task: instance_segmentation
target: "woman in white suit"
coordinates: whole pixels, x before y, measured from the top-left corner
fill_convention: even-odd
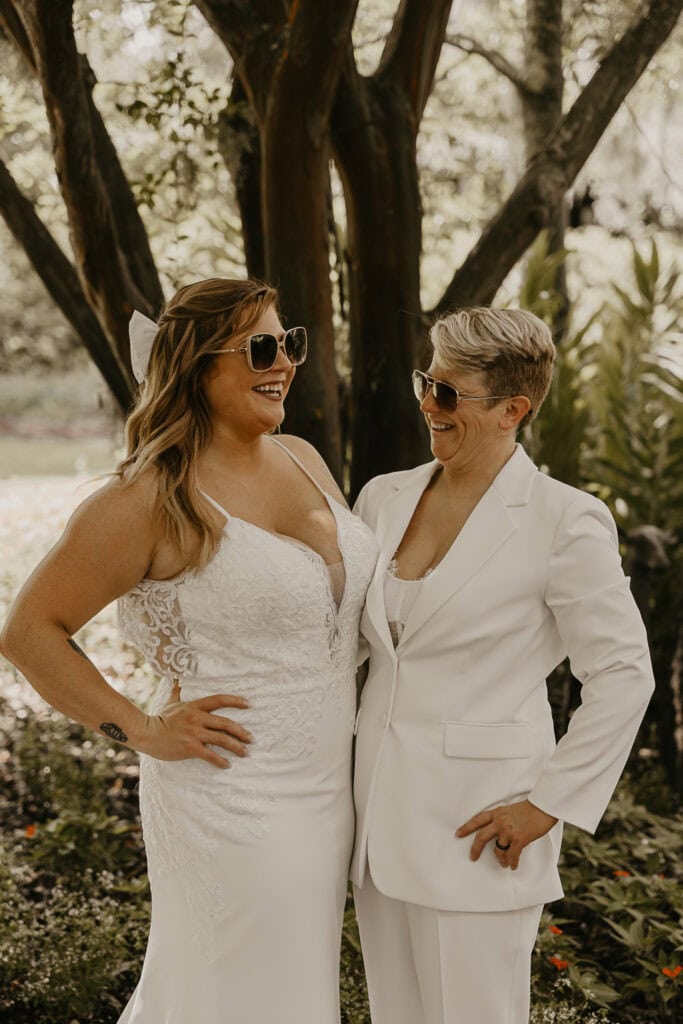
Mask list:
[[[355,509],[375,531],[382,549],[360,626],[369,646],[369,669],[357,719],[355,786],[357,824],[352,873],[373,1024],[522,1024],[528,1020],[530,960],[543,904],[563,895],[557,868],[563,820],[594,832],[622,770],[654,686],[645,630],[621,567],[615,523],[602,501],[540,473],[514,438],[538,411],[550,384],[555,351],[548,326],[527,311],[477,308],[449,315],[432,327],[433,358],[427,373],[414,372],[414,385],[430,434],[434,462],[374,479],[362,490]],[[545,677],[568,655],[583,696],[565,736],[555,742]]]

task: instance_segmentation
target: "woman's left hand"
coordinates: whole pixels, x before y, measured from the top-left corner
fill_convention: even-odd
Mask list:
[[[557,823],[558,819],[546,813],[528,801],[528,799],[482,812],[474,816],[456,830],[455,836],[461,838],[477,832],[470,854],[472,860],[477,861],[488,841],[494,841],[494,852],[501,866],[507,868],[517,869],[521,853],[525,846],[544,835]],[[507,847],[504,851],[499,847]]]

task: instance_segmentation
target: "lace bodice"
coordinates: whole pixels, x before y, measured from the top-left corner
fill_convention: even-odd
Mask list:
[[[325,758],[349,758],[355,708],[355,666],[360,614],[379,550],[373,534],[358,517],[326,493],[326,499],[337,523],[337,544],[343,560],[345,580],[339,608],[335,602],[328,566],[316,553],[225,512],[226,521],[215,557],[201,572],[186,572],[167,582],[144,579],[118,600],[120,634],[139,649],[163,680],[148,711],[157,714],[168,701],[173,680],[178,680],[185,701],[216,693],[240,694],[250,702],[247,710],[227,708],[218,712],[237,719],[254,735],[247,759],[233,757],[229,773],[197,757],[178,762],[161,762],[141,754],[141,774],[148,780],[162,772],[166,779],[182,772],[182,787],[196,786],[199,807],[211,789],[210,806],[222,805],[234,836],[255,834],[267,827],[269,808],[281,792]],[[163,839],[161,823],[157,831],[171,858],[174,843]],[[165,818],[163,807],[147,816]],[[223,757],[226,750],[214,748]]]

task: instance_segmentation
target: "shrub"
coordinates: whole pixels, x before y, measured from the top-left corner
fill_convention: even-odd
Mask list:
[[[76,1019],[106,1024],[116,1019],[138,979],[149,926],[149,900],[145,879],[123,887],[115,875],[105,872],[95,874],[88,869],[82,874],[82,889],[68,888],[62,883],[47,884],[27,866],[19,866],[11,850],[0,845],[0,1021],[4,1024],[59,1024]]]
[[[149,927],[149,896],[135,790],[137,756],[126,750],[115,751],[104,741],[87,744],[87,731],[55,717],[26,715],[13,736],[5,736],[11,756],[0,764],[6,798],[0,805],[0,825],[5,838],[0,844],[0,1024],[64,1024],[76,1020],[84,1024],[113,1024],[138,980]],[[655,762],[644,760],[620,787],[595,837],[567,826],[561,868],[566,897],[546,908],[532,962],[532,1024],[682,1024],[676,1017],[683,981],[683,880],[680,852],[683,842],[683,814],[654,813],[637,800],[643,794],[663,809],[671,799]],[[352,901],[348,898],[344,924],[341,973],[342,1024],[370,1024],[362,957]]]
[[[676,1007],[680,1005],[683,986],[683,915],[681,849],[683,845],[683,815],[661,816],[634,802],[627,783],[621,785],[608,810],[597,837],[567,826],[561,864],[565,899],[551,905],[540,930],[534,969],[534,993],[538,1006],[559,996],[572,1006],[607,1007],[625,1024],[676,1024]]]

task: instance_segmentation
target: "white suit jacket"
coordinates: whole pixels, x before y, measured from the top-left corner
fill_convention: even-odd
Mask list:
[[[369,863],[374,884],[386,896],[442,910],[497,911],[516,909],[560,898],[562,891],[557,866],[563,820],[594,832],[622,771],[654,686],[645,628],[621,567],[615,523],[602,501],[542,474],[519,445],[479,502],[441,564],[423,583],[397,649],[393,648],[384,607],[384,575],[437,462],[375,478],[362,490],[354,509],[376,533],[382,549],[360,626],[369,647],[369,672],[358,711],[354,789],[358,823],[350,878],[361,886]],[[524,848],[517,871],[501,868],[489,843],[477,863],[468,858],[474,836],[454,838],[455,830],[477,812],[526,798],[561,821],[545,836]],[[569,654],[573,674],[582,682],[582,702],[556,746],[545,678]]]

